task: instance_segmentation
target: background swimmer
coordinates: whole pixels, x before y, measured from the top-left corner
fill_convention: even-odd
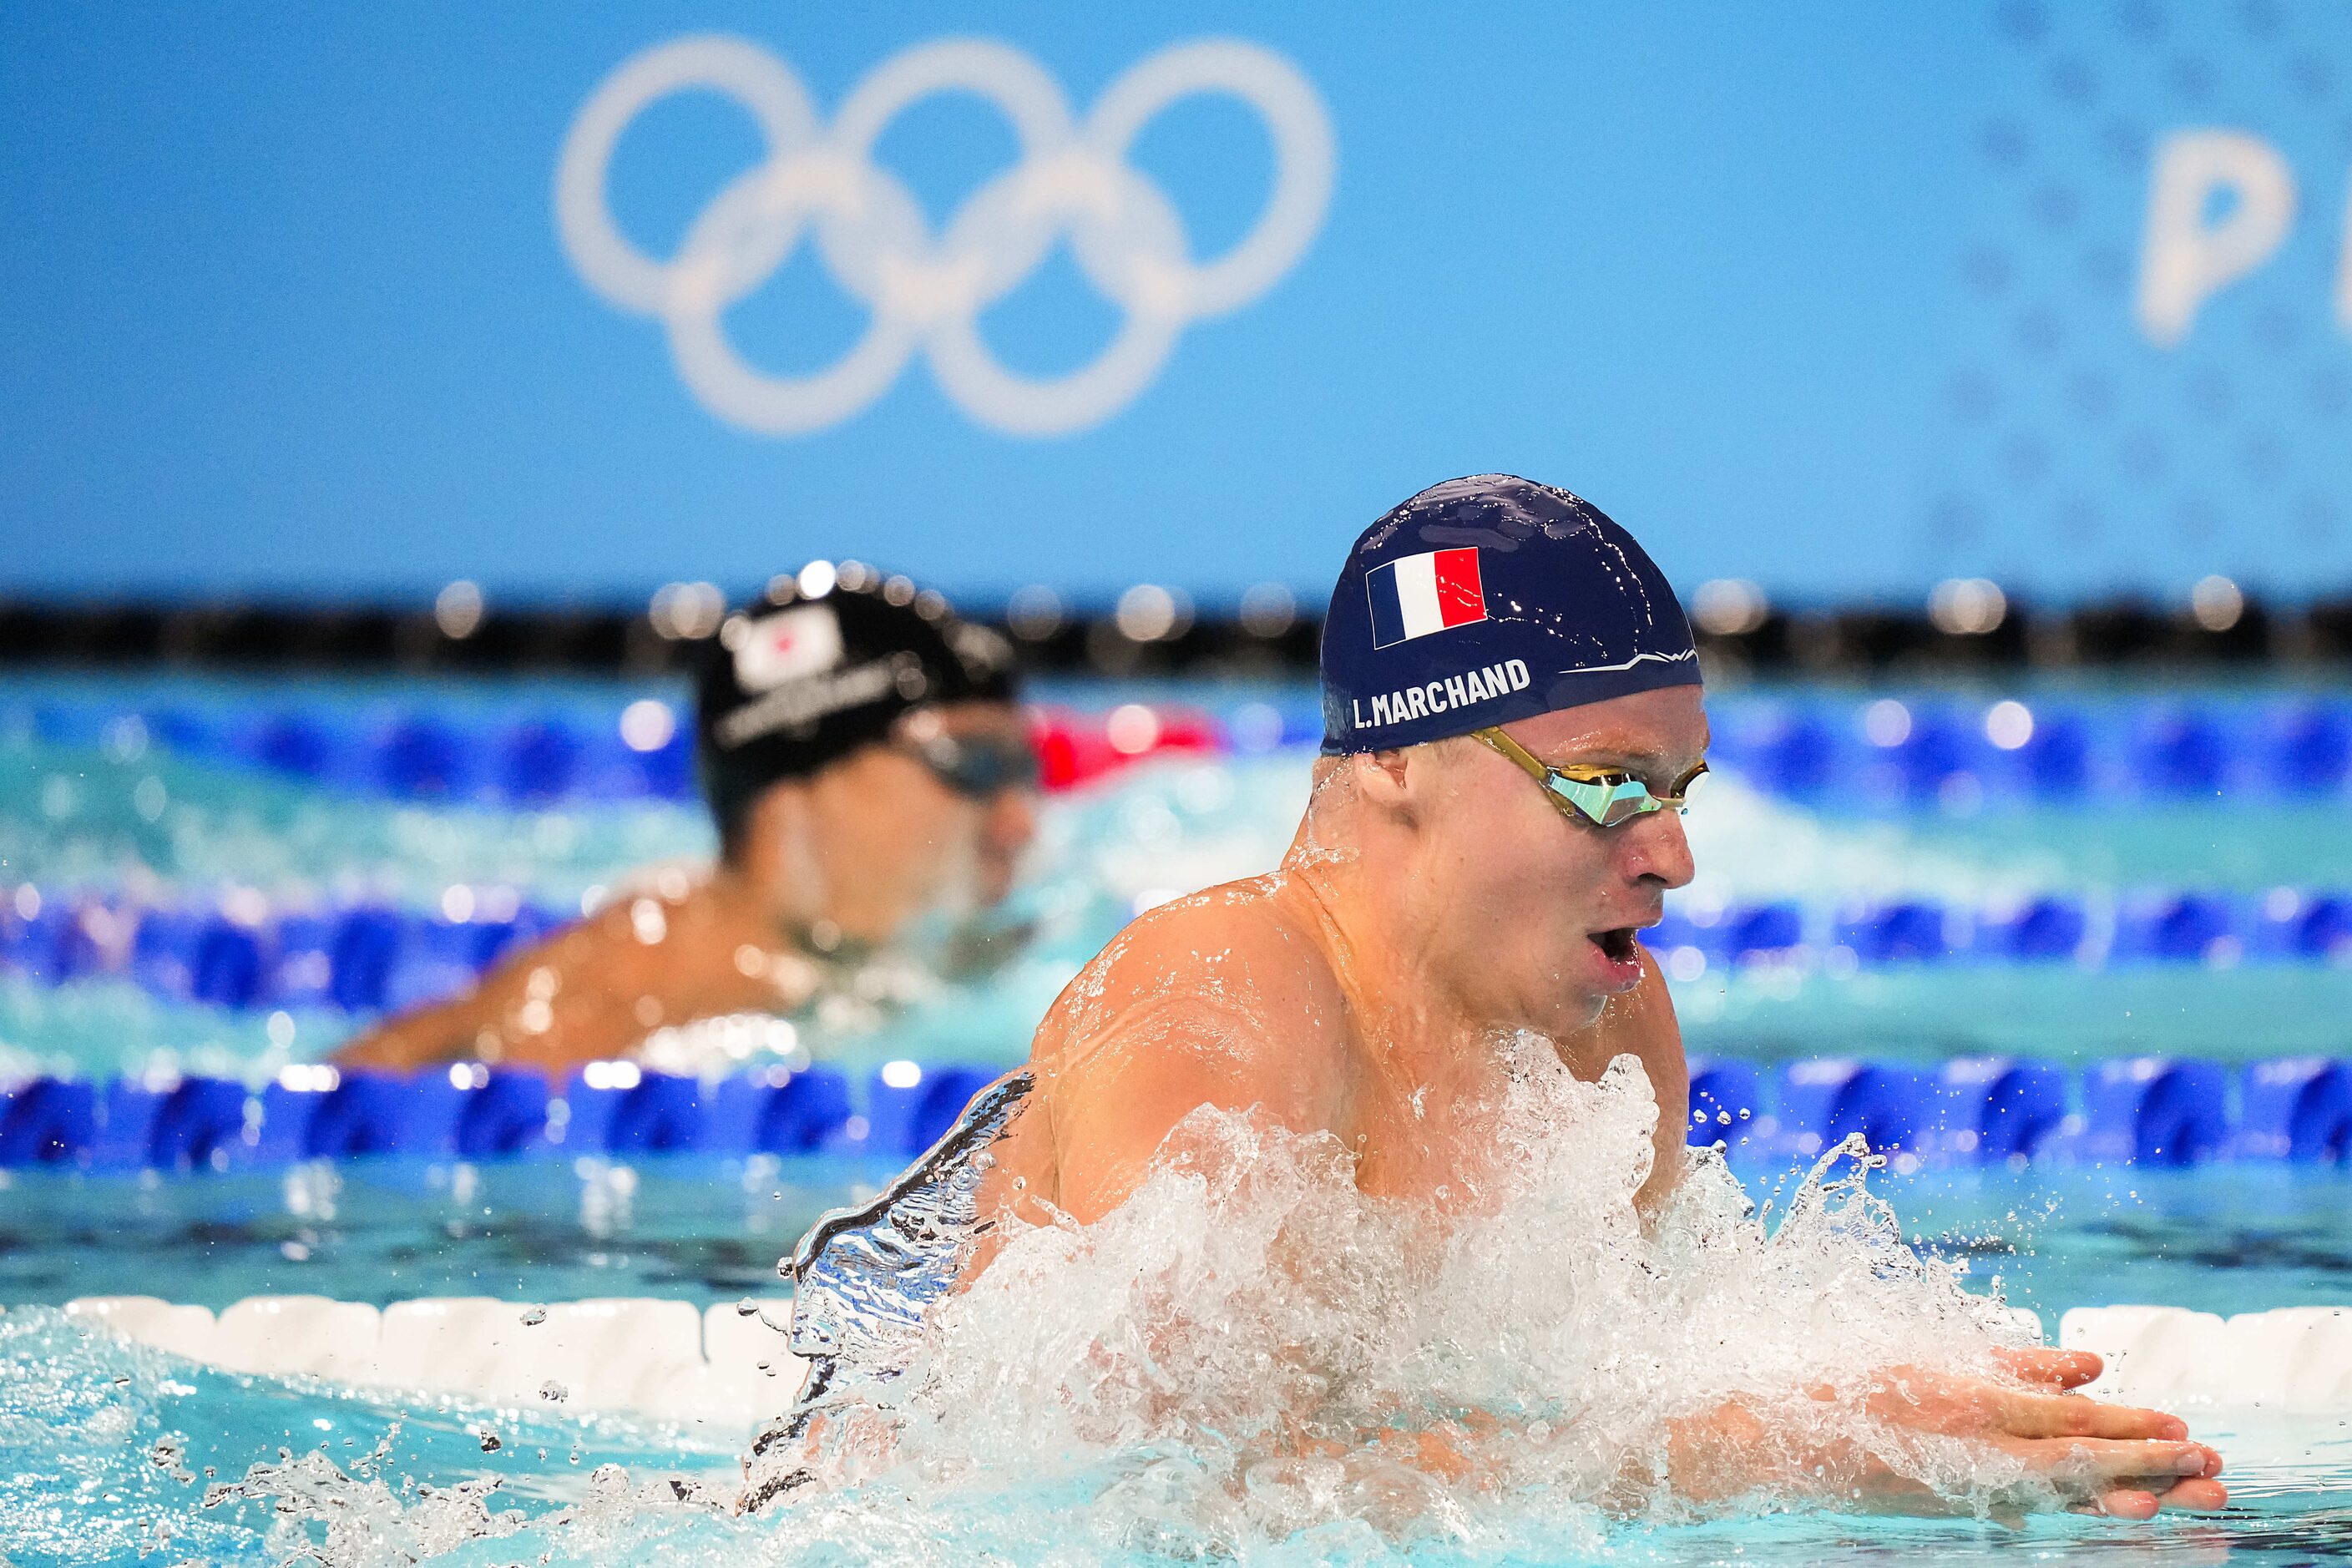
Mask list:
[[[1280,870],[1164,906],[1138,920],[1058,1000],[1034,1044],[1032,1101],[999,1144],[992,1201],[1029,1218],[1093,1224],[1115,1213],[1152,1179],[1171,1133],[1207,1106],[1297,1135],[1328,1135],[1350,1155],[1355,1186],[1446,1223],[1478,1215],[1498,1181],[1496,1121],[1519,1079],[1553,1071],[1591,1083],[1620,1056],[1641,1063],[1656,1100],[1653,1160],[1637,1201],[1654,1215],[1684,1177],[1687,1076],[1674,1011],[1656,967],[1634,936],[1694,870],[1675,804],[1702,770],[1707,737],[1696,658],[1678,603],[1631,535],[1575,497],[1507,476],[1480,476],[1423,491],[1362,535],[1336,587],[1322,650],[1327,738],[1309,809]],[[2042,1351],[2008,1352],[2000,1381],[1903,1370],[1822,1394],[1884,1422],[1997,1451],[2063,1497],[2122,1516],[2221,1505],[2221,1460],[2171,1415],[2096,1403],[2070,1392],[2097,1374],[2096,1357]],[[1880,1506],[1933,1505],[1928,1486],[1832,1438],[1776,1426],[1728,1388],[1713,1414],[1676,1423],[1668,1452],[1674,1488],[1701,1500],[1784,1481]],[[1460,1444],[1433,1439],[1423,1462],[1460,1472],[1477,1462]],[[1533,1035],[1553,1047],[1534,1059],[1514,1045]]]
[[[969,911],[1002,900],[1032,830],[1036,763],[1016,699],[1011,649],[996,634],[958,619],[940,595],[857,564],[820,564],[773,581],[764,597],[730,618],[700,677],[698,694],[698,762],[720,843],[717,864],[702,876],[669,867],[586,920],[500,965],[467,995],[395,1019],[337,1054],[343,1066],[404,1068],[457,1058],[558,1068],[625,1054],[654,1029],[739,1012],[789,1012],[811,998],[829,966],[893,941],[927,910]]]

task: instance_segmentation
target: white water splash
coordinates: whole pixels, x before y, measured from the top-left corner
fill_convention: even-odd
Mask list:
[[[1963,1291],[1955,1267],[1922,1259],[1903,1245],[1894,1215],[1852,1175],[1813,1173],[1769,1232],[1720,1161],[1700,1153],[1669,1212],[1646,1232],[1632,1201],[1650,1163],[1654,1101],[1630,1059],[1591,1085],[1573,1080],[1540,1044],[1522,1043],[1513,1094],[1495,1120],[1495,1168],[1446,1224],[1360,1194],[1340,1146],[1204,1108],[1178,1128],[1153,1174],[1124,1206],[1091,1226],[1016,1226],[984,1276],[939,1310],[887,1409],[831,1424],[810,1448],[774,1462],[809,1468],[827,1492],[824,1516],[858,1495],[1062,1490],[1114,1536],[1139,1530],[1221,1552],[1356,1527],[1391,1542],[1436,1534],[1493,1549],[1536,1529],[1591,1534],[1614,1514],[1679,1518],[1692,1511],[1666,1483],[1668,1442],[1678,1424],[1709,1416],[1733,1396],[1786,1447],[1842,1451],[1970,1506],[2015,1500],[2025,1479],[2014,1464],[1966,1444],[1897,1431],[1811,1389],[1858,1389],[1888,1365],[1983,1374],[1992,1345],[2018,1339],[2000,1302]],[[1746,1498],[1772,1506],[1828,1501],[1829,1483],[1786,1477]],[[787,1536],[804,1501],[777,1510]]]
[[[1225,1558],[1250,1563],[1595,1557],[1620,1538],[1624,1523],[1839,1506],[1832,1480],[1789,1473],[1699,1508],[1665,1480],[1671,1433],[1734,1396],[1785,1451],[1842,1448],[1969,1508],[2040,1501],[2015,1465],[1971,1443],[1899,1431],[1811,1389],[1856,1387],[1890,1364],[1983,1373],[1991,1346],[2018,1339],[2000,1301],[1963,1291],[1957,1267],[1916,1257],[1861,1176],[1816,1171],[1769,1226],[1718,1160],[1701,1152],[1669,1210],[1645,1229],[1632,1202],[1649,1166],[1654,1105],[1640,1072],[1622,1061],[1597,1084],[1576,1083],[1546,1051],[1522,1045],[1513,1089],[1493,1121],[1495,1160],[1444,1221],[1360,1194],[1339,1145],[1205,1109],[1186,1121],[1133,1199],[1092,1226],[1016,1226],[986,1273],[934,1313],[887,1407],[828,1427],[802,1462],[820,1478],[757,1514],[732,1517],[730,1487],[607,1467],[580,1485],[509,1500],[490,1484],[394,1487],[367,1461],[341,1471],[321,1452],[254,1467],[225,1494],[274,1510],[269,1549],[343,1568],[424,1560],[687,1564]]]

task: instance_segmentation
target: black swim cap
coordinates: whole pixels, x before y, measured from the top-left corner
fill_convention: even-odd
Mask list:
[[[1683,609],[1663,574],[1631,535],[1591,505],[1565,491],[1509,475],[1489,474],[1455,479],[1424,489],[1388,513],[1360,536],[1341,572],[1323,629],[1320,655],[1326,755],[1399,748],[1642,690],[1701,682],[1698,660]]]
[[[775,782],[805,776],[886,735],[897,719],[919,706],[971,700],[1013,701],[1018,691],[1012,647],[997,633],[957,617],[940,595],[850,561],[835,568],[823,562],[772,581],[764,595],[727,618],[698,674],[696,752],[704,791],[730,853],[750,804]]]

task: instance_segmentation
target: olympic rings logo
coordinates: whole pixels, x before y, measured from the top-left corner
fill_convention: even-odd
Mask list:
[[[1234,310],[1264,294],[1296,263],[1320,226],[1330,195],[1336,154],[1330,121],[1314,88],[1286,59],[1250,43],[1211,39],[1172,46],[1143,59],[1114,81],[1078,124],[1057,82],[1027,54],[995,41],[943,39],[898,53],[864,78],[824,126],[797,75],[782,60],[740,38],[687,37],[644,51],[617,68],[588,98],[566,135],[555,179],[559,236],[581,277],[615,307],[661,321],[680,378],[713,415],[752,431],[780,436],[810,433],[849,419],[886,393],[918,349],[927,353],[937,384],[975,421],[1013,435],[1040,437],[1083,429],[1117,413],[1155,377],[1188,322]],[[719,191],[667,261],[646,256],[618,231],[605,197],[608,165],[625,129],[651,103],[694,88],[731,96],[756,120],[767,147],[766,160]],[[1223,257],[1198,263],[1167,193],[1125,162],[1136,136],[1163,110],[1196,93],[1237,96],[1262,118],[1274,144],[1274,187],[1253,229]],[[935,238],[907,185],[868,160],[877,140],[898,114],[933,93],[968,90],[992,102],[1014,130],[1022,159],[971,195]],[[723,312],[761,286],[809,238],[835,281],[872,313],[864,337],[837,363],[805,377],[769,375],[744,362],[724,332]],[[1029,277],[1065,235],[1084,277],[1125,312],[1119,331],[1094,362],[1061,376],[1030,379],[1004,368],[980,337],[978,315]]]

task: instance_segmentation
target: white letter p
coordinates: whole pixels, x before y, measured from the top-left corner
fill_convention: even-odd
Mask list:
[[[2187,334],[2202,303],[2216,290],[2266,261],[2284,239],[2294,217],[2295,192],[2291,172],[2275,150],[2260,139],[2234,131],[2202,130],[2179,132],[2165,139],[2157,152],[2145,232],[2137,316],[2145,336],[2160,347],[2174,346]],[[2204,215],[2214,192],[2225,189],[2238,197],[2234,208],[2209,227]]]

